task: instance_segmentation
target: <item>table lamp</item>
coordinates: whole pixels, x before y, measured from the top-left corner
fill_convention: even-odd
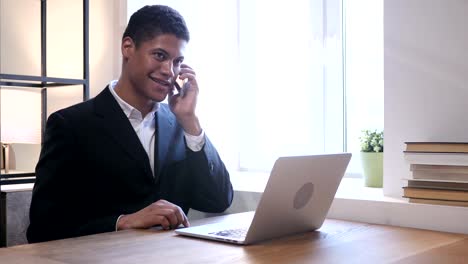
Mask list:
[[[20,143],[39,144],[41,141],[41,92],[37,89],[22,89],[6,88],[4,87],[0,89],[0,133],[1,157],[2,163],[7,175],[10,171],[10,153],[11,143]]]

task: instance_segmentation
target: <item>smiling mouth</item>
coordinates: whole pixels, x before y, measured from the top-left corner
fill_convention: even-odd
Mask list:
[[[161,80],[151,77],[149,77],[151,80],[157,83],[166,87],[169,87],[170,85],[170,83],[166,81]]]

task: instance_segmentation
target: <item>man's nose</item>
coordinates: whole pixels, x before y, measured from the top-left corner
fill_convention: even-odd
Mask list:
[[[174,74],[174,69],[172,61],[168,61],[164,62],[161,68],[162,68],[162,72],[165,76],[170,77],[174,77],[175,73]]]

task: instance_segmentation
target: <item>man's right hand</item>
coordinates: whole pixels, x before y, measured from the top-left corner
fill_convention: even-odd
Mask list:
[[[123,215],[118,221],[117,226],[117,230],[132,229],[140,229],[149,228],[157,225],[161,225],[165,230],[169,229],[176,228],[182,223],[186,228],[190,225],[188,220],[185,214],[182,209],[178,206],[165,200],[159,200],[146,207],[141,210],[129,215]]]

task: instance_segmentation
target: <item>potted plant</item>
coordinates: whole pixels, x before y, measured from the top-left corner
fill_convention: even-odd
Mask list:
[[[384,139],[383,131],[377,132],[377,130],[372,131],[368,130],[363,130],[360,138],[361,154],[361,162],[363,170],[364,181],[366,187],[377,187],[381,188],[383,184],[383,161]]]

